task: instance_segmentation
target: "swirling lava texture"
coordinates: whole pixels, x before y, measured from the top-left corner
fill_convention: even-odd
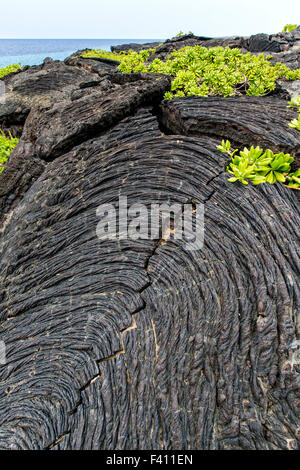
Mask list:
[[[278,185],[246,188],[228,183],[224,170],[225,161],[216,148],[218,141],[211,137],[161,135],[156,118],[146,110],[140,110],[136,115],[125,119],[109,131],[80,145],[49,163],[16,207],[3,229],[1,248],[1,317],[0,336],[7,346],[7,365],[0,365],[0,449],[295,449],[299,440],[299,410],[296,318],[300,307],[299,260],[299,205],[294,193]],[[188,251],[185,241],[169,238],[157,240],[99,240],[96,235],[98,205],[106,203],[118,204],[119,196],[127,196],[129,205],[136,202],[203,203],[205,208],[204,247],[200,250]]]

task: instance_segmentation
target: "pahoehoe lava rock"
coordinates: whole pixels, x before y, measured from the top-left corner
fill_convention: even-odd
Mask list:
[[[4,104],[0,106],[0,129],[6,129],[7,128],[12,131],[17,135],[21,133],[24,122],[31,108],[36,105],[50,106],[62,100],[71,95],[72,91],[81,85],[94,81],[99,81],[98,75],[76,67],[68,66],[61,62],[50,59],[46,59],[42,65],[31,67],[25,67],[24,71],[11,74],[3,79],[5,86]]]
[[[137,52],[149,48],[155,48],[156,50],[152,59],[155,58],[165,59],[171,52],[185,47],[198,45],[210,48],[211,47],[229,47],[233,48],[236,47],[243,48],[247,47],[247,38],[237,37],[227,37],[213,38],[198,36],[191,34],[187,34],[179,37],[175,37],[162,43],[153,42],[155,43],[135,44],[125,44],[118,46],[112,46],[111,49],[114,52],[133,50]]]
[[[175,133],[187,135],[211,135],[220,139],[227,138],[235,145],[239,147],[244,146],[258,145],[263,148],[271,148],[275,151],[281,151],[290,152],[296,159],[300,157],[300,142],[299,131],[288,126],[289,122],[298,116],[297,111],[287,108],[286,100],[274,98],[250,97],[229,97],[225,99],[220,97],[209,97],[201,98],[189,97],[164,101],[161,105],[161,121],[168,133]]]
[[[82,142],[92,136],[100,134],[124,117],[133,113],[140,106],[149,104],[153,105],[161,100],[165,91],[169,89],[170,83],[170,78],[162,75],[150,74],[122,74],[108,73],[97,82],[88,83],[90,86],[79,84],[78,88],[73,89],[71,95],[48,106],[37,105],[33,107],[26,121],[21,139],[18,146],[12,154],[6,168],[4,175],[0,176],[0,209],[2,213],[7,213],[10,209],[28,189],[33,181],[41,174],[45,165],[44,161],[52,160],[77,144]],[[0,212],[0,222],[2,217]]]
[[[116,84],[106,78],[97,86],[90,87],[82,89],[69,101],[56,104],[50,109],[42,108],[38,109],[34,108],[28,118],[24,127],[22,139],[34,142],[35,152],[41,159],[46,160],[52,159],[63,153],[63,151],[86,139],[90,136],[105,130],[118,122],[124,117],[131,114],[140,106],[161,101],[165,91],[170,88],[170,78],[162,75],[150,74],[139,74],[135,75],[127,75],[129,83]],[[123,75],[119,74],[120,80],[124,79]]]
[[[94,60],[70,57],[63,64],[50,62],[7,77],[13,108],[5,107],[7,127],[17,125],[22,137],[0,178],[1,239],[0,244],[0,340],[5,342],[7,363],[0,365],[0,449],[299,449],[299,313],[300,309],[299,204],[297,193],[278,184],[253,187],[227,183],[226,157],[215,149],[223,137],[241,146],[255,144],[289,152],[297,157],[299,150],[298,134],[285,124],[296,114],[286,108],[287,101],[274,96],[255,98],[191,98],[162,101],[163,94],[170,86],[170,77],[141,74],[119,74],[115,65]],[[166,233],[154,239],[101,240],[96,236],[98,206],[105,203],[118,205],[119,196],[127,196],[129,206],[134,203],[205,204],[204,247],[197,251],[188,251],[185,240],[176,240]],[[64,73],[69,81],[63,87]]]

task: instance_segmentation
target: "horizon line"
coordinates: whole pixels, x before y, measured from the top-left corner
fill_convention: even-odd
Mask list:
[[[153,40],[164,39],[162,38],[158,38],[132,37],[128,37],[100,38],[86,38],[88,37],[80,38],[81,37],[73,38],[58,38],[60,37],[54,38],[50,38],[46,37],[42,38],[26,38],[7,37],[3,38],[0,38],[0,40],[12,40],[10,39],[19,40],[47,40],[51,39],[56,40],[114,40],[127,39],[125,40],[132,39],[140,39],[144,40],[145,39],[149,39]]]

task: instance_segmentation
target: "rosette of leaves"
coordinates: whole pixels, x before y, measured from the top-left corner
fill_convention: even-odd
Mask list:
[[[298,119],[293,119],[289,124],[288,123],[289,127],[296,129],[300,131],[300,113],[298,116]]]
[[[155,58],[151,63],[143,50],[138,53],[133,51],[123,56],[119,70],[128,73],[142,70],[151,73],[163,73],[174,77],[171,86],[171,90],[165,94],[165,99],[186,96],[203,96],[214,95],[231,96],[241,94],[256,96],[263,95],[275,89],[277,78],[284,78],[291,80],[300,79],[300,70],[291,70],[282,63],[278,63],[273,66],[269,61],[271,56],[266,57],[262,54],[255,56],[249,53],[244,54],[238,49],[215,47],[210,49],[200,46],[190,46],[171,52],[165,61]],[[151,55],[155,51],[149,51]]]
[[[294,189],[300,189],[300,168],[294,172],[289,174],[286,179],[287,181],[287,186]]]
[[[291,108],[296,108],[300,107],[300,95],[297,95],[293,97],[288,103],[288,107]]]
[[[119,53],[115,52],[111,52],[100,49],[90,49],[92,50],[85,51],[81,53],[81,57],[88,58],[103,58],[110,59],[118,61],[121,61],[125,52],[121,52]]]
[[[287,106],[290,108],[298,108],[300,112],[300,95],[296,95],[298,96],[295,96],[289,101]],[[298,119],[293,119],[289,124],[288,123],[289,127],[294,128],[300,131],[300,114],[299,112]]]
[[[288,154],[282,152],[275,154],[269,149],[265,150],[265,151],[258,146],[257,147],[245,148],[241,151],[237,149],[231,149],[231,142],[223,140],[221,145],[217,146],[218,150],[229,155],[231,160],[226,169],[231,176],[228,180],[230,182],[240,181],[241,183],[246,185],[250,182],[255,185],[263,183],[268,183],[273,184],[277,182],[285,183],[291,168],[291,164],[295,159]],[[298,173],[293,178],[298,178]],[[298,181],[297,180],[293,180],[294,183]]]

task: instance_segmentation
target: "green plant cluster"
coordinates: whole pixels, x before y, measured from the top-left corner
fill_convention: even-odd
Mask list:
[[[221,95],[225,97],[240,94],[246,94],[250,96],[258,96],[263,95],[275,89],[277,78],[283,78],[294,80],[300,77],[300,70],[292,71],[282,63],[278,63],[274,66],[269,63],[270,56],[266,57],[262,54],[256,56],[249,53],[244,54],[238,49],[215,47],[210,49],[200,46],[182,48],[178,51],[174,51],[164,64],[156,58],[148,67],[146,71],[166,73],[175,77],[171,86],[171,91],[166,94],[165,99],[184,96],[196,96]]]
[[[255,55],[250,53],[243,54],[238,48],[220,47],[207,48],[200,46],[189,46],[170,53],[166,60],[151,57],[155,53],[155,49],[149,49],[138,52],[132,50],[118,54],[105,52],[102,57],[114,58],[120,61],[119,70],[125,73],[139,72],[158,73],[174,76],[171,86],[171,90],[165,94],[165,99],[170,99],[174,97],[220,95],[225,97],[240,94],[244,94],[258,96],[263,95],[275,89],[277,79],[282,78],[290,80],[300,79],[300,70],[290,70],[286,65],[279,63],[273,65],[268,61],[273,56]],[[102,52],[90,51],[84,57],[99,57]]]
[[[287,106],[291,108],[295,108],[300,107],[300,95],[297,95],[295,96],[289,101]]]
[[[175,37],[177,38],[180,37],[187,35],[193,35],[195,34],[191,31],[187,32],[189,33],[184,33],[183,31],[179,31],[181,32],[177,33]]]
[[[263,183],[268,183],[273,184],[278,181],[284,183],[288,186],[296,189],[300,189],[300,169],[293,173],[290,173],[291,168],[291,164],[295,159],[289,155],[282,152],[275,154],[269,149],[264,151],[259,147],[254,148],[252,145],[250,149],[245,147],[242,152],[237,149],[231,149],[231,144],[229,140],[223,141],[221,145],[216,146],[218,150],[228,155],[231,160],[227,167],[227,172],[232,176],[227,180],[230,182],[240,181],[241,183],[246,185],[250,182],[255,185]]]
[[[7,66],[3,68],[0,68],[0,78],[2,78],[7,75],[13,72],[15,72],[21,69],[21,65],[20,63],[18,64],[14,64]]]
[[[121,61],[126,53],[127,52],[123,52],[123,51],[119,53],[115,52],[111,52],[100,49],[92,49],[81,53],[81,57],[90,58],[96,58],[94,57],[110,59],[118,61]]]
[[[0,174],[1,174],[8,159],[11,153],[18,143],[18,138],[13,138],[11,134],[8,135],[10,136],[6,136],[2,130],[0,130]]]
[[[289,24],[285,25],[282,31],[283,33],[290,32],[297,28],[299,26],[296,24]]]
[[[298,119],[294,119],[289,123],[289,127],[294,128],[300,131],[300,114],[299,112]]]
[[[288,107],[298,108],[299,110],[299,112],[298,119],[294,119],[289,123],[289,127],[294,128],[300,131],[300,95],[297,95],[291,99],[288,104]]]

